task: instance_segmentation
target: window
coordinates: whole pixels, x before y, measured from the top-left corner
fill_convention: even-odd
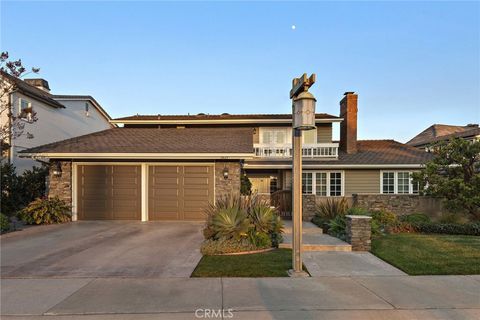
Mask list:
[[[392,194],[395,192],[394,189],[394,183],[395,181],[394,176],[394,172],[383,172],[382,182],[383,187],[382,189],[382,193],[387,194]]]
[[[341,184],[341,173],[337,172],[334,172],[330,173],[330,196],[341,196],[342,192]]]
[[[89,105],[87,101],[85,104],[85,116],[88,117],[89,117],[90,113],[89,112]]]
[[[398,172],[397,175],[397,193],[402,194],[409,193],[410,177],[410,173],[408,172]]]
[[[316,195],[323,196],[327,196],[327,173],[325,172],[317,172],[316,175]]]
[[[414,183],[411,176],[412,172],[404,171],[382,171],[381,189],[381,193],[386,194],[419,194],[419,187],[418,183]]]
[[[290,141],[287,141],[287,128],[261,128],[261,143],[266,144],[285,144]]]
[[[313,192],[313,173],[309,172],[311,173],[302,173],[302,193],[305,194],[312,194]]]
[[[32,112],[32,108],[31,104],[28,100],[20,98],[19,101],[19,117],[25,119],[29,119],[31,116]]]
[[[303,172],[302,175],[302,194],[314,194],[320,196],[343,196],[343,189],[342,172]]]

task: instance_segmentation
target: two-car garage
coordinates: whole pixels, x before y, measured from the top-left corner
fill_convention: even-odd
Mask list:
[[[79,220],[204,220],[203,211],[206,206],[214,200],[214,164],[185,164],[181,165],[163,164],[110,164],[85,163],[75,165],[74,173],[75,181],[73,205]]]

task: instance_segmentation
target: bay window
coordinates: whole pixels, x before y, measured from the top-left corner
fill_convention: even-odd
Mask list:
[[[381,193],[386,194],[418,194],[418,183],[414,183],[411,176],[413,172],[403,171],[382,171],[381,180]]]
[[[342,172],[302,172],[302,194],[312,194],[320,196],[343,196],[343,177]]]

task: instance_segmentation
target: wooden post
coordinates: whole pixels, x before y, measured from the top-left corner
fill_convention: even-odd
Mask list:
[[[293,205],[292,207],[293,211],[292,220],[293,224],[292,237],[293,271],[300,274],[303,270],[302,265],[302,213],[302,159],[301,161],[302,153],[302,134],[301,130],[293,129]]]

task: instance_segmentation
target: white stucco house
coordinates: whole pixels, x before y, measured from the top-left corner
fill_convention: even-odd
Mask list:
[[[18,79],[1,72],[1,80],[15,83],[14,90],[7,96],[3,97],[2,107],[8,105],[13,115],[21,117],[20,121],[24,122],[24,132],[21,136],[12,138],[7,142],[10,146],[9,150],[6,150],[2,156],[2,161],[8,161],[14,164],[19,173],[40,163],[32,159],[21,158],[17,155],[22,150],[66,139],[111,128],[116,125],[110,123],[111,117],[91,95],[57,95],[51,93],[48,82],[43,79]],[[6,112],[1,113],[1,126],[8,125],[9,119]],[[38,121],[32,122],[31,118],[34,113]]]

